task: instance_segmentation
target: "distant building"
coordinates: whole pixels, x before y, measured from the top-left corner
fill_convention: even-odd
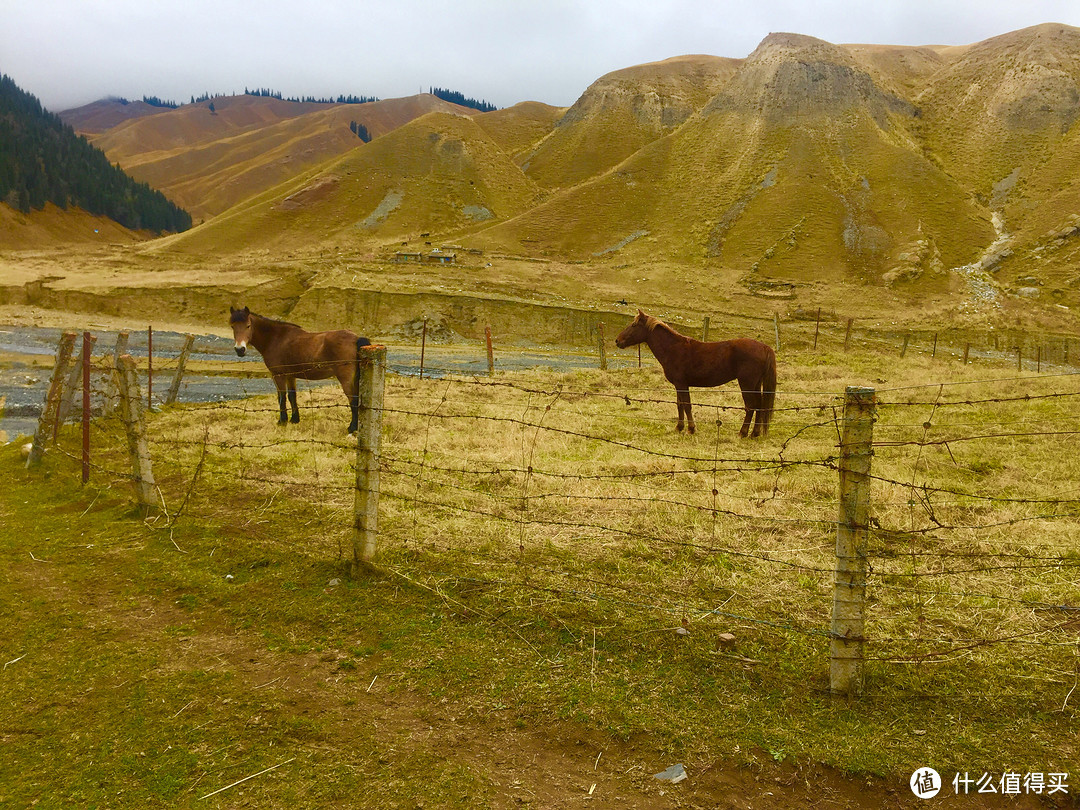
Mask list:
[[[428,263],[449,264],[456,263],[456,253],[447,253],[440,250],[433,250],[432,252],[423,254],[423,261]]]
[[[397,251],[394,256],[394,261],[398,263],[416,262],[419,263],[423,261],[423,254],[419,252],[411,252]]]

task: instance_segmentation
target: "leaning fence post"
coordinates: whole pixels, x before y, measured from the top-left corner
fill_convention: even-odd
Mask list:
[[[49,388],[32,442],[31,449],[26,462],[26,468],[34,467],[41,460],[55,415],[58,411],[60,398],[65,380],[69,373],[72,362],[72,355],[77,334],[70,332],[64,332],[61,337],[58,347],[57,356]]]
[[[865,545],[869,514],[869,490],[872,452],[872,435],[875,416],[875,392],[873,388],[847,387],[840,448],[839,478],[840,494],[839,517],[837,526],[836,559],[830,653],[830,688],[833,695],[852,697],[861,694],[863,683],[864,611],[865,607],[866,573]]]
[[[178,360],[177,368],[168,392],[165,405],[171,405],[176,401],[188,357],[194,341],[194,335],[187,334],[180,354]]]
[[[152,470],[144,418],[144,406],[139,386],[134,357],[129,354],[124,354],[119,358],[116,370],[118,388],[120,395],[120,409],[126,432],[133,473],[133,482],[140,511],[145,515],[155,511],[157,506],[154,497],[155,483]]]
[[[910,338],[910,332],[906,332],[904,336],[903,346],[900,353],[900,357],[904,358],[909,344]]]
[[[371,345],[360,348],[360,369],[356,474],[354,501],[353,545],[354,555],[352,566],[353,575],[358,574],[361,565],[372,562],[377,550],[379,483],[379,464],[386,358],[386,346]]]
[[[599,364],[600,370],[606,370],[607,366],[605,346],[605,332],[603,322],[599,322],[597,327],[599,356]]]
[[[125,331],[118,332],[116,343],[110,359],[110,365],[106,377],[104,398],[102,410],[103,416],[108,417],[117,409],[117,403],[119,395],[118,388],[116,384],[116,376],[113,372],[118,366],[118,358],[122,355],[127,353],[127,348],[129,333]]]
[[[83,365],[89,362],[90,354],[97,337],[84,332],[84,339],[77,359],[71,366],[68,377],[61,396],[54,428],[54,439],[59,426],[67,422],[73,408],[75,391],[79,390]],[[85,335],[89,335],[89,340],[85,339]]]
[[[813,347],[815,351],[817,349],[819,332],[821,319],[821,307],[817,307],[817,312],[814,337],[814,342]]]

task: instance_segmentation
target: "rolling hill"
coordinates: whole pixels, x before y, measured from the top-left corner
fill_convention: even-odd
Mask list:
[[[130,175],[159,189],[190,211],[196,219],[207,219],[260,192],[345,153],[362,143],[349,126],[352,121],[362,124],[374,138],[432,111],[475,112],[426,94],[406,98],[355,104],[333,104],[287,101],[271,97],[249,95],[223,97],[149,115],[131,118],[91,139]],[[64,114],[77,122],[82,115]]]

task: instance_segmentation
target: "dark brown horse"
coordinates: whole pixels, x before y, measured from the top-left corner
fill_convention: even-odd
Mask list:
[[[293,423],[299,422],[295,379],[320,380],[336,376],[350,404],[351,412],[350,433],[357,431],[359,399],[358,348],[370,345],[370,341],[347,330],[310,333],[293,323],[267,318],[250,311],[248,307],[237,309],[230,307],[230,324],[233,330],[237,356],[244,356],[248,345],[259,351],[277,386],[280,413],[279,424],[287,424],[286,397],[291,405]]]
[[[684,336],[663,322],[640,311],[633,322],[616,337],[615,342],[619,349],[645,342],[662,366],[665,376],[676,388],[678,409],[677,431],[683,430],[685,417],[689,433],[695,433],[695,423],[691,412],[690,387],[714,387],[738,379],[745,405],[745,416],[739,435],[746,438],[754,418],[753,437],[766,436],[774,406],[777,378],[775,352],[768,345],[746,338],[707,343]]]

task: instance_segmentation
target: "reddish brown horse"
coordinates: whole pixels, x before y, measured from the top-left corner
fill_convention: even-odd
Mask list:
[[[248,307],[237,309],[230,307],[230,323],[233,330],[237,356],[244,356],[248,345],[259,351],[277,386],[280,413],[279,424],[287,424],[286,396],[291,406],[293,423],[299,422],[295,379],[320,380],[336,376],[350,404],[351,412],[350,433],[357,431],[359,398],[358,348],[371,344],[369,340],[346,330],[311,333],[292,323],[267,318],[250,311]]]
[[[777,378],[775,352],[768,345],[746,338],[706,343],[684,336],[663,322],[639,310],[635,320],[616,337],[615,342],[619,349],[645,342],[662,366],[665,376],[676,388],[678,409],[677,431],[683,430],[685,417],[689,433],[695,433],[695,423],[691,412],[690,387],[714,387],[738,379],[745,405],[745,416],[739,435],[746,438],[754,419],[752,437],[766,436],[774,406]]]

